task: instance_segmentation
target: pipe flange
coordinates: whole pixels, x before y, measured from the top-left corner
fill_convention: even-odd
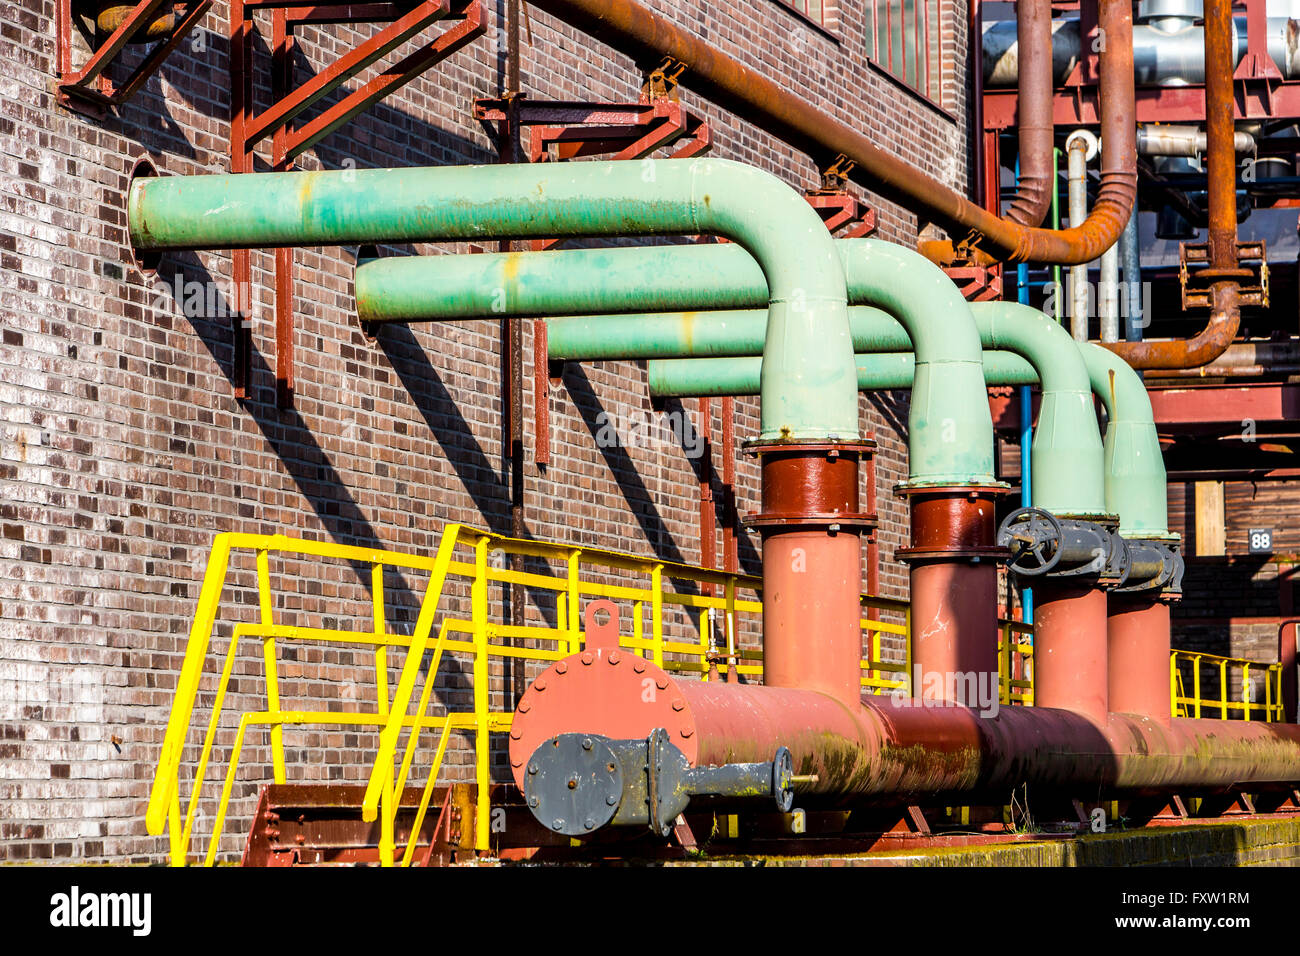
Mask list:
[[[629,650],[593,647],[555,662],[538,676],[521,697],[514,714],[509,735],[509,759],[513,778],[522,791],[525,787],[526,765],[537,749],[558,734],[590,728],[590,714],[599,713],[601,730],[612,739],[644,739],[657,728],[665,728],[672,744],[693,764],[698,753],[699,741],[694,715],[677,682],[665,670]]]
[[[555,736],[538,748],[528,760],[523,788],[527,805],[536,818],[554,832],[571,837],[587,835],[610,823],[618,809],[624,792],[624,775],[621,761],[605,737],[595,734],[568,733]]]

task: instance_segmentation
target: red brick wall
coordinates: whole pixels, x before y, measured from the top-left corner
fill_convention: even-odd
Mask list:
[[[166,841],[145,835],[143,812],[210,543],[219,531],[278,532],[402,550],[432,551],[450,521],[509,531],[503,461],[500,328],[488,321],[387,331],[370,341],[357,329],[351,294],[355,249],[309,249],[296,252],[296,402],[288,411],[275,407],[270,254],[254,254],[253,392],[247,403],[233,399],[230,319],[204,306],[187,310],[165,291],[177,278],[226,286],[229,254],[172,255],[151,284],[130,267],[124,241],[124,191],[133,159],[147,150],[172,174],[225,170],[229,79],[223,3],[206,15],[202,49],[186,42],[119,116],[97,121],[61,110],[52,93],[55,47],[54,0],[0,3],[0,410],[0,859],[158,860]],[[773,0],[723,5],[659,0],[652,5],[953,185],[965,186],[965,4],[945,4],[946,114],[908,94],[864,61],[863,4],[842,0],[832,32],[813,29]],[[528,524],[531,535],[695,562],[699,557],[695,471],[678,449],[630,449],[601,453],[583,415],[648,408],[643,371],[633,363],[606,363],[571,370],[552,395],[552,464],[544,474],[528,462]],[[474,97],[498,94],[504,66],[486,37],[324,141],[301,163],[306,169],[491,162],[488,140],[469,114]],[[640,78],[626,59],[533,11],[524,37],[523,86],[534,98],[627,99],[636,97]],[[905,540],[905,511],[889,492],[906,475],[906,396],[862,398],[864,426],[877,436],[884,592],[905,596],[906,577],[891,555]],[[301,649],[284,660],[284,693],[303,708],[355,709],[374,688],[368,655]],[[347,569],[307,572],[276,605],[282,622],[368,627],[368,591]],[[687,93],[685,99],[713,123],[714,155],[761,165],[800,189],[816,182],[808,158]],[[294,779],[359,780],[366,736],[286,730]],[[252,733],[223,849],[237,852],[256,788],[268,778],[264,740]],[[303,32],[304,61],[319,68],[356,40],[357,32],[333,27]],[[262,695],[260,657],[253,647],[239,657],[230,705],[255,710]],[[257,605],[246,563],[226,593],[227,618],[250,620]],[[915,217],[880,204],[881,237],[914,241]],[[405,592],[394,586],[389,615],[400,627],[424,584],[414,575]],[[755,468],[741,460],[740,511],[756,508]],[[755,433],[757,402],[740,402],[738,437]],[[452,676],[437,691],[442,702],[465,699],[466,679]],[[447,760],[462,776],[470,755],[459,740]],[[207,832],[215,805],[208,790],[195,832]],[[266,55],[260,45],[258,90],[266,98]],[[218,737],[222,754],[234,738],[228,721]],[[493,35],[504,3],[488,2]],[[199,721],[211,705],[211,680],[206,681]],[[752,570],[755,540],[741,551]],[[224,653],[227,623],[212,648]]]

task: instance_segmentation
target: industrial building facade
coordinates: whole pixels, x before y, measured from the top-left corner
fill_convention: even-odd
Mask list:
[[[295,256],[292,402],[277,397],[272,253],[255,253],[248,324],[252,339],[247,398],[235,398],[237,305],[229,254],[167,256],[149,278],[133,267],[124,229],[126,184],[136,160],[147,155],[168,175],[228,170],[232,80],[226,6],[219,2],[128,103],[102,119],[60,105],[53,83],[58,61],[57,4],[22,1],[0,10],[3,324],[2,664],[2,856],[8,860],[156,860],[164,842],[145,835],[142,814],[209,548],[220,532],[281,533],[395,550],[430,552],[453,521],[508,534],[512,530],[502,323],[491,319],[390,328],[368,337],[358,324],[350,290],[357,248],[300,249]],[[700,563],[700,409],[695,402],[652,410],[638,362],[570,366],[549,392],[550,462],[536,466],[532,388],[526,391],[524,522],[527,536]],[[813,16],[775,0],[739,4],[659,3],[655,9],[873,134],[927,171],[964,190],[967,172],[966,6],[939,3],[931,100],[868,58],[869,8],[846,1]],[[299,156],[299,169],[337,169],[497,162],[497,148],[474,115],[475,101],[505,93],[506,4],[488,2],[484,35]],[[646,76],[637,65],[542,12],[530,10],[521,49],[522,90],[530,101],[637,102]],[[862,397],[864,424],[878,440],[883,589],[905,597],[906,573],[891,557],[906,536],[905,506],[888,492],[906,473],[906,394]],[[821,186],[820,172],[808,157],[682,89],[681,102],[708,120],[713,155],[757,165],[801,189]],[[303,28],[293,51],[300,83],[364,40],[367,25]],[[872,202],[880,238],[914,242],[915,218],[894,206]],[[312,688],[319,702],[335,701],[358,676],[338,661],[321,667]],[[255,88],[265,102],[272,17],[260,15]],[[756,468],[740,460],[735,511],[756,510]],[[737,401],[735,435],[742,440],[756,430],[757,399]],[[722,475],[720,403],[714,401],[709,451]],[[753,572],[755,537],[743,536],[738,556]],[[617,426],[605,448],[592,439],[607,422]],[[527,384],[533,379],[531,340],[526,338]],[[324,764],[332,754],[323,746],[307,760]]]
[[[244,727],[237,717],[292,706],[294,714],[349,713],[400,686],[403,661],[368,648],[281,644],[274,692],[262,669],[276,655],[270,637],[239,644],[239,622],[322,630],[417,631],[431,561],[452,528],[761,577],[765,478],[747,443],[761,432],[758,395],[652,399],[645,360],[548,361],[545,319],[484,312],[450,321],[361,321],[354,275],[374,258],[541,251],[545,240],[500,239],[144,253],[133,240],[127,193],[143,178],[322,170],[346,177],[365,170],[703,156],[757,167],[806,197],[836,236],[936,249],[943,232],[893,184],[873,193],[855,159],[799,134],[794,120],[743,118],[692,86],[700,63],[625,55],[602,32],[519,0],[433,0],[331,5],[254,0],[129,5],[78,0],[0,2],[0,726],[0,861],[158,862],[177,857],[176,834],[212,836],[211,862],[239,859],[247,833],[268,831],[265,784],[289,782],[362,788],[371,778],[379,725],[313,727],[305,718]],[[921,176],[1000,214],[1017,191],[1018,69],[1001,37],[1023,5],[945,0],[637,0],[638,15],[674,26],[858,134]],[[1296,473],[1288,467],[1296,388],[1284,361],[1261,360],[1260,382],[1234,383],[1241,370],[1143,365],[1168,474],[1168,531],[1179,536],[1186,573],[1174,616],[1174,647],[1268,664],[1279,657],[1278,627],[1294,613]],[[856,492],[873,526],[861,556],[862,589],[883,600],[887,657],[912,664],[904,607],[916,580],[903,559],[918,543],[910,499],[895,492],[909,480],[909,390],[890,387],[859,394],[860,430],[876,444]],[[1167,210],[1194,220],[1204,170],[1167,164],[1133,174],[1142,281],[1154,291],[1149,338],[1192,335],[1205,320],[1180,314],[1187,300]],[[429,652],[432,701],[451,712],[511,714],[547,661],[503,656],[481,672],[468,652],[438,671],[440,648]],[[185,673],[218,535],[282,536],[355,549],[343,562],[313,561],[308,553],[232,559],[212,645],[213,672]],[[952,221],[949,255],[933,255],[968,300],[1020,299],[1049,314],[1050,257],[1027,254],[1033,272],[1000,263]],[[201,712],[227,710],[204,744],[197,716],[178,764],[214,768],[200,796],[171,808],[171,843],[146,821],[174,703],[189,687]],[[501,635],[529,625],[576,636],[579,608],[516,583],[488,585],[484,553],[479,584],[447,583],[447,600],[501,610]],[[1057,82],[1056,137],[1097,125],[1098,48],[1085,52],[1099,3],[1056,4],[1081,47]],[[469,784],[487,760],[493,787],[511,785],[505,738],[490,746],[450,724],[413,762],[448,784]],[[1290,347],[1296,291],[1293,262],[1275,266],[1240,331],[1261,357]],[[1037,406],[989,377],[1002,518],[1020,495],[1022,416]],[[1244,76],[1238,133],[1280,143],[1289,133],[1249,113],[1265,80],[1285,111],[1292,75]],[[1033,604],[998,571],[1003,654]],[[1173,2],[1133,5],[1141,30],[1195,19]],[[1276,186],[1250,201],[1286,217],[1291,179],[1271,167]],[[1249,720],[1253,695],[1275,686],[1247,670],[1234,680]],[[1278,218],[1241,222],[1241,240],[1276,239]],[[1104,209],[1111,169],[1105,154],[1089,189]],[[1151,126],[1152,109],[1194,109],[1169,99],[1139,103],[1136,122]],[[714,620],[668,634],[705,644]],[[638,244],[594,234],[560,248]],[[540,558],[516,572],[565,574]],[[704,245],[717,237],[672,234],[665,241]],[[737,666],[702,654],[700,669]],[[509,296],[505,288],[477,291],[486,302]],[[1065,167],[1051,175],[1064,203]],[[1175,713],[1192,697],[1174,687]]]

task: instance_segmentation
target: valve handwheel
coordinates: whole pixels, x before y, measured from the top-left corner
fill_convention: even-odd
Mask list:
[[[1062,552],[1059,546],[1064,536],[1064,530],[1059,520],[1053,515],[1041,509],[1033,508],[1023,508],[1008,515],[1000,526],[997,538],[999,545],[1013,547],[1013,552],[1008,562],[1009,566],[1019,574],[1025,576],[1040,576],[1048,573],[1060,562]]]

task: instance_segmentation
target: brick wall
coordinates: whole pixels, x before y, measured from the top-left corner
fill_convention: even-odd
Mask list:
[[[402,550],[432,551],[449,521],[509,531],[502,435],[501,330],[494,321],[386,330],[371,341],[357,327],[350,290],[356,249],[306,249],[296,252],[296,399],[291,410],[275,406],[270,253],[254,253],[253,377],[248,401],[233,398],[228,254],[169,255],[151,282],[130,267],[124,240],[124,192],[132,162],[145,151],[176,175],[225,170],[229,81],[223,2],[203,22],[202,44],[185,43],[119,116],[93,121],[55,105],[55,0],[5,0],[0,15],[0,551],[0,859],[159,860],[165,840],[145,835],[143,812],[211,539],[220,531],[275,532]],[[842,0],[833,31],[815,30],[774,0],[724,5],[659,0],[650,4],[956,187],[965,186],[965,4],[944,4],[944,112],[920,101],[864,61],[864,5]],[[632,362],[572,367],[552,394],[552,465],[527,468],[528,529],[531,535],[693,562],[699,559],[695,471],[679,448],[596,448],[591,416],[649,408],[643,370]],[[490,144],[469,113],[473,98],[499,93],[505,64],[486,37],[322,142],[301,164],[307,169],[491,162]],[[522,83],[535,98],[635,99],[640,79],[628,60],[533,10],[525,36]],[[905,541],[905,511],[889,491],[906,476],[906,395],[863,397],[863,423],[877,437],[884,593],[905,596],[907,580],[892,551]],[[280,621],[329,626],[368,626],[370,594],[352,568],[285,568],[289,590],[276,601]],[[286,655],[283,694],[304,709],[353,708],[374,689],[370,661],[359,654],[303,648]],[[683,97],[713,124],[714,155],[763,166],[800,188],[815,184],[817,171],[805,156],[688,93]],[[286,730],[295,779],[357,781],[368,736]],[[222,850],[237,852],[256,788],[267,779],[265,741],[251,733]],[[357,30],[329,27],[302,32],[300,78],[357,42]],[[237,658],[230,708],[254,709],[262,695],[258,648]],[[249,620],[257,610],[250,565],[240,565],[225,595],[228,618]],[[408,626],[422,580],[391,578],[388,613],[394,627]],[[882,238],[913,242],[915,217],[878,204]],[[755,467],[741,460],[740,512],[757,507]],[[454,672],[436,692],[444,703],[464,699],[468,681]],[[739,402],[738,437],[756,432],[757,401]],[[470,754],[458,740],[449,757],[450,775],[464,774]],[[500,35],[503,0],[489,0],[490,37]],[[218,291],[206,301],[186,301],[185,281]],[[213,790],[202,801],[196,832],[209,830]],[[219,754],[228,754],[235,727],[226,721],[218,732]],[[259,43],[259,96],[266,98],[266,49]],[[741,557],[752,571],[757,541],[745,540]],[[227,621],[212,648],[224,653]],[[210,678],[200,705],[211,707]]]

